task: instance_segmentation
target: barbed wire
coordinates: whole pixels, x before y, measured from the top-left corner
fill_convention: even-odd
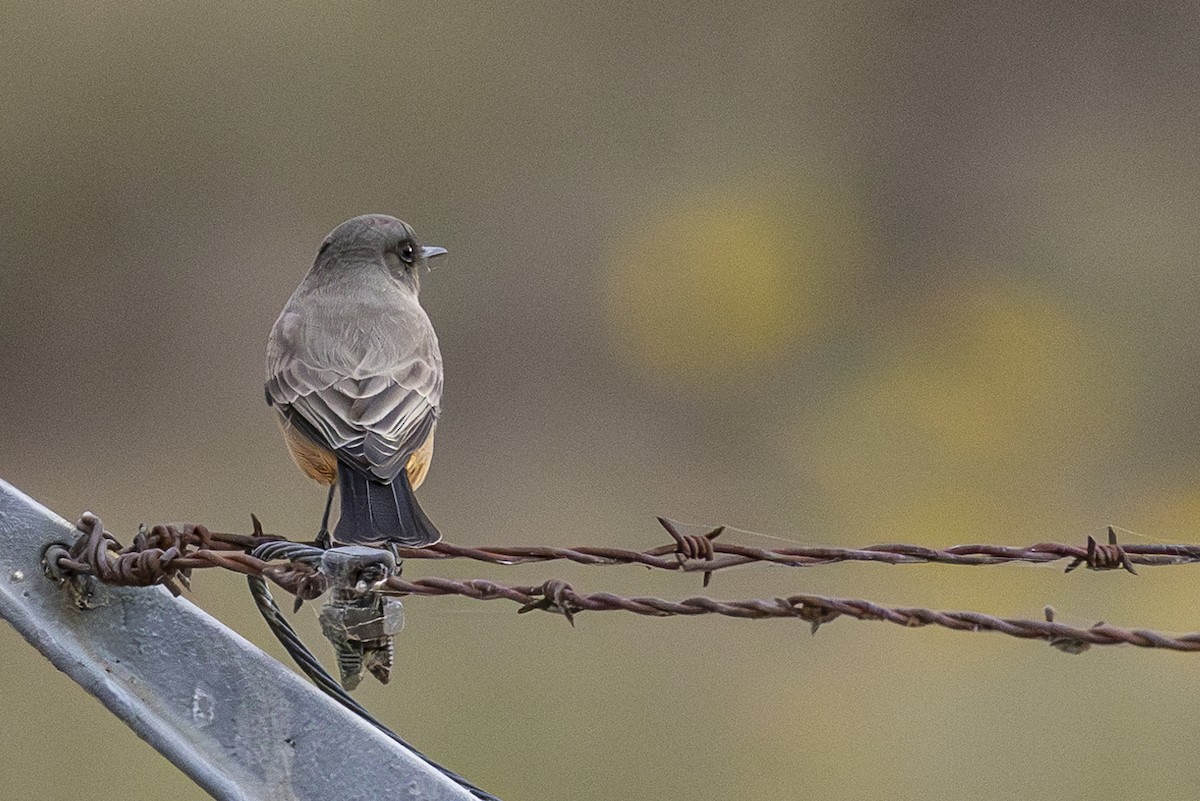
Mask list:
[[[1093,645],[1126,645],[1182,651],[1200,651],[1200,632],[1174,636],[1151,630],[1121,628],[1101,622],[1085,629],[1054,622],[1054,608],[1044,607],[1045,620],[1003,618],[972,611],[943,611],[917,607],[887,607],[863,599],[837,598],[811,594],[797,594],[779,598],[723,601],[701,596],[675,601],[652,597],[624,597],[610,593],[580,594],[562,580],[552,580],[536,586],[507,586],[480,579],[462,581],[440,578],[426,578],[410,582],[394,577],[386,583],[395,594],[432,596],[455,595],[480,600],[508,600],[522,605],[518,613],[540,610],[560,613],[573,624],[574,617],[584,611],[621,611],[652,617],[689,616],[713,614],[746,619],[794,618],[810,623],[812,632],[841,616],[865,621],[878,620],[911,628],[932,625],[958,631],[995,632],[1023,639],[1041,639],[1069,653],[1079,653]]]
[[[1040,639],[1065,652],[1078,653],[1093,645],[1125,645],[1181,651],[1200,651],[1200,632],[1174,636],[1153,630],[1120,628],[1101,622],[1087,628],[1055,623],[1051,607],[1044,608],[1045,620],[1003,618],[978,612],[883,606],[867,600],[803,594],[768,599],[722,600],[701,596],[675,601],[654,597],[627,597],[606,592],[583,594],[557,578],[538,585],[512,586],[481,579],[461,580],[432,577],[409,581],[396,577],[387,580],[384,591],[396,595],[439,596],[454,595],[477,600],[506,600],[519,604],[518,614],[539,610],[560,614],[572,623],[581,612],[619,611],[651,617],[718,615],[744,619],[796,619],[809,623],[812,631],[840,617],[883,621],[911,628],[932,625],[956,631],[989,631],[1023,639]],[[143,527],[131,546],[122,548],[94,514],[86,513],[78,523],[82,535],[73,543],[57,543],[46,549],[43,561],[49,577],[72,586],[77,599],[88,594],[77,585],[88,578],[111,584],[139,586],[162,584],[177,594],[193,568],[220,567],[251,576],[263,576],[295,596],[298,603],[321,596],[328,584],[311,560],[273,561],[254,557],[246,550],[272,543],[277,544],[260,552],[288,558],[288,541],[264,535],[256,518],[254,536],[217,534],[197,525]],[[1084,563],[1091,569],[1133,569],[1129,563],[1164,565],[1194,562],[1185,550],[1195,546],[1141,546],[1177,550],[1142,553],[1118,545],[1110,528],[1110,544],[1102,545],[1089,538],[1089,546],[1061,552],[1036,550],[1037,561],[1072,558],[1068,571]],[[705,560],[706,546],[693,540],[678,544],[674,559],[712,568],[714,561]],[[935,553],[1012,562],[1031,560],[976,551],[967,555],[951,549]],[[614,549],[589,549],[608,552],[609,556],[592,553],[587,558],[610,558]],[[1169,555],[1171,561],[1137,561]],[[719,531],[702,535],[710,545]],[[893,558],[910,555],[897,551],[885,551]],[[972,550],[997,546],[960,546]],[[881,553],[860,548],[852,553]],[[640,552],[659,558],[666,553]],[[964,564],[997,564],[989,560]],[[398,549],[405,558],[410,549]]]
[[[812,567],[844,562],[871,562],[895,565],[938,564],[975,566],[1008,564],[1013,562],[1046,563],[1068,560],[1067,573],[1082,565],[1094,570],[1121,569],[1136,573],[1132,565],[1161,566],[1200,563],[1200,544],[1118,544],[1114,528],[1108,526],[1108,544],[1101,543],[1089,536],[1084,546],[1047,541],[1022,547],[981,544],[965,544],[942,549],[899,543],[872,545],[860,548],[798,545],[773,549],[715,541],[727,529],[721,525],[703,534],[683,534],[681,524],[660,516],[658,520],[675,543],[643,551],[603,547],[498,546],[466,547],[442,542],[424,549],[397,548],[398,558],[432,560],[462,558],[498,565],[517,565],[562,560],[584,565],[637,564],[656,569],[704,573],[706,578],[716,571],[758,562],[793,567]]]
[[[495,565],[508,566],[563,561],[588,566],[637,565],[655,569],[704,573],[706,587],[713,572],[754,563],[765,563],[789,567],[814,567],[845,562],[870,562],[893,565],[940,564],[959,566],[1003,565],[1018,562],[1040,564],[1067,561],[1066,573],[1083,565],[1092,570],[1122,569],[1134,573],[1134,566],[1168,566],[1200,563],[1200,544],[1118,543],[1114,527],[1107,527],[1108,543],[1100,543],[1090,535],[1082,545],[1046,541],[1025,546],[966,544],[939,549],[905,543],[884,543],[855,548],[801,544],[773,549],[717,540],[729,528],[719,526],[700,534],[683,532],[684,524],[662,517],[657,520],[672,538],[672,543],[641,551],[602,546],[559,547],[518,545],[469,547],[443,542],[424,548],[395,547],[396,558],[412,560],[466,559]],[[285,537],[265,535],[259,520],[252,515],[253,535],[214,532],[201,525],[186,523],[142,528],[130,547],[118,550],[122,553],[143,552],[147,546],[193,548],[226,556],[231,561],[218,565],[243,572],[248,563],[240,554],[268,541],[287,541]],[[178,567],[188,569],[211,565],[191,552]],[[132,561],[114,568],[135,573],[149,568]],[[182,552],[168,554],[178,560]]]

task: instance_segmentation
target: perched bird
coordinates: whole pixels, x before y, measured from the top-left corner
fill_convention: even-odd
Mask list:
[[[373,214],[356,217],[337,226],[321,244],[313,265],[284,307],[269,335],[266,362],[266,399],[279,413],[284,436],[293,460],[305,474],[330,488],[318,538],[326,544],[384,546],[390,543],[419,547],[436,543],[441,535],[419,505],[413,491],[423,482],[430,465],[443,381],[442,361],[434,328],[418,301],[419,273],[430,259],[446,253],[444,248],[421,244],[410,225],[393,217]],[[341,497],[340,516],[330,542],[328,524],[335,486]]]

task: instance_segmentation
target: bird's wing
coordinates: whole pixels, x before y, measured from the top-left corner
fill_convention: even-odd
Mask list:
[[[386,482],[392,480],[404,469],[411,454],[420,448],[435,427],[442,386],[441,359],[430,327],[428,336],[419,336],[399,345],[389,339],[381,347],[369,348],[353,367],[335,362],[332,366],[313,366],[313,350],[304,348],[268,356],[267,399],[308,435],[330,448],[344,461]]]

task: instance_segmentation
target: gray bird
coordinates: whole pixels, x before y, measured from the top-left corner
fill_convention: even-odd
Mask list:
[[[310,270],[284,307],[269,336],[266,363],[266,400],[279,412],[285,440],[294,461],[305,474],[330,488],[318,538],[329,544],[328,522],[335,486],[341,494],[341,513],[332,537],[333,544],[383,546],[389,543],[420,547],[440,541],[440,533],[420,507],[414,494],[429,470],[443,381],[442,361],[435,332],[418,299],[419,271],[431,259],[447,252],[442,248],[421,244],[409,224],[386,215],[362,215],[340,224],[325,239]]]

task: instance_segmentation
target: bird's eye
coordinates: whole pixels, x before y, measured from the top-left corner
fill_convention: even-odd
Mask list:
[[[404,242],[399,251],[400,258],[405,262],[411,264],[415,257],[415,248],[412,242]]]

